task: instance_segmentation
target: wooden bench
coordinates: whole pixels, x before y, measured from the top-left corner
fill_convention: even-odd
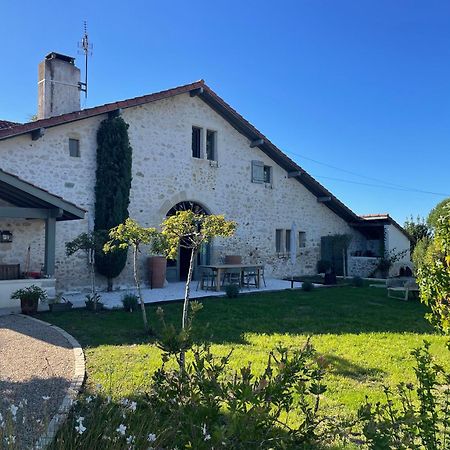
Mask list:
[[[402,287],[388,287],[387,290],[389,299],[390,298],[403,299],[401,300],[408,301],[410,292],[419,292],[419,288],[415,286],[404,286]],[[401,298],[393,294],[397,292],[404,293]]]
[[[10,280],[19,279],[20,277],[20,264],[0,264],[0,280]]]

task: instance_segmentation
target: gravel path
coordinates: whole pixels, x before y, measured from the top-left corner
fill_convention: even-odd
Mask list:
[[[45,430],[52,417],[56,414],[69,388],[74,372],[74,355],[72,345],[57,331],[50,327],[22,316],[11,315],[0,317],[0,413],[3,417],[3,424],[0,416],[0,448],[6,444],[4,440],[15,436],[16,443],[14,448],[25,449],[32,448],[33,444]],[[15,409],[12,405],[18,407],[14,421],[13,416]]]

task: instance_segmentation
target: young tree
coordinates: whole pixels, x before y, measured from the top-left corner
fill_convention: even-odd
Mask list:
[[[142,296],[138,260],[138,255],[140,252],[141,245],[150,245],[152,250],[158,253],[166,247],[163,241],[163,236],[154,228],[146,228],[141,226],[134,220],[128,218],[124,223],[112,228],[109,232],[109,241],[105,243],[103,249],[105,253],[110,253],[116,251],[125,250],[131,247],[133,250],[133,260],[134,278],[140,304],[145,330],[151,333],[147,318],[144,301]]]
[[[215,237],[229,237],[234,234],[236,227],[235,222],[225,220],[224,215],[210,215],[196,214],[192,211],[189,210],[185,211],[178,211],[175,215],[167,217],[162,224],[162,234],[165,239],[167,248],[167,256],[170,258],[176,258],[179,246],[191,249],[189,269],[186,282],[182,318],[182,331],[188,327],[188,318],[190,294],[190,285],[192,278],[195,259],[202,244],[209,242]],[[184,368],[185,356],[183,350],[180,355],[180,364],[182,371]]]
[[[450,204],[450,198],[448,198],[443,200],[434,207],[431,211],[428,216],[427,221],[428,226],[433,230],[438,226],[439,219],[445,211],[446,207]]]
[[[426,251],[424,264],[419,267],[417,280],[420,288],[420,295],[421,301],[428,305],[431,309],[431,313],[427,317],[442,333],[450,333],[450,204],[443,206],[440,215],[435,222],[434,236],[432,241]]]
[[[419,241],[427,239],[431,237],[431,230],[424,218],[419,216],[415,220],[412,215],[406,220],[403,227],[410,236],[411,237],[410,252],[411,256],[414,252],[414,250]]]
[[[83,251],[86,255],[89,268],[90,275],[91,289],[91,293],[93,296],[96,292],[95,281],[95,252],[99,249],[100,241],[98,234],[94,232],[87,233],[82,233],[75,238],[71,241],[66,243],[66,255],[70,256],[79,251]]]
[[[124,222],[128,217],[129,195],[131,184],[132,149],[129,142],[128,131],[128,124],[120,117],[105,119],[100,125],[97,135],[97,163],[95,193],[95,229],[99,234],[99,236],[103,235],[103,245],[108,239],[108,230]],[[127,257],[127,249],[121,249],[115,252],[106,254],[100,250],[96,255],[95,263],[98,272],[108,278],[108,290],[112,290],[112,280],[119,275],[125,266]]]

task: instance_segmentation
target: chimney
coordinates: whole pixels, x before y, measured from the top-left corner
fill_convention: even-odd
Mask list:
[[[39,64],[38,71],[38,119],[42,119],[67,113],[80,110],[80,71],[74,64],[75,58],[52,52],[46,56],[44,60]]]

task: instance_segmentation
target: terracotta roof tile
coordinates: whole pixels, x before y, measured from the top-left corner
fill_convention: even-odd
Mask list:
[[[21,125],[18,123],[4,120],[0,120],[0,130],[7,129],[9,129],[16,126]]]

